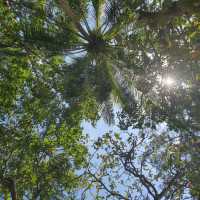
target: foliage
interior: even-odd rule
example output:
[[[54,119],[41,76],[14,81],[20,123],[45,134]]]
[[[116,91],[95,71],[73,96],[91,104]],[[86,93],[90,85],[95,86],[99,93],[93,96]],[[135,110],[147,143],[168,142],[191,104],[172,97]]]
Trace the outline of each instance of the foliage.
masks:
[[[80,170],[85,166],[86,162],[87,149],[84,143],[85,138],[80,127],[81,119],[79,117],[79,112],[83,112],[86,118],[90,118],[89,108],[86,103],[82,103],[80,108],[72,109],[69,105],[73,96],[64,97],[64,94],[67,90],[64,85],[66,64],[65,66],[63,55],[53,52],[55,45],[60,45],[56,42],[52,43],[54,37],[58,37],[42,26],[45,30],[38,30],[42,27],[32,27],[36,25],[38,20],[45,24],[47,19],[42,15],[43,9],[40,7],[33,8],[34,4],[18,1],[20,2],[6,2],[10,5],[1,2],[1,32],[0,36],[1,40],[0,71],[1,76],[0,81],[0,112],[0,129],[1,145],[0,152],[1,156],[0,167],[0,178],[1,192],[4,193],[4,198],[9,197],[10,192],[12,199],[21,199],[25,198],[34,199],[38,198],[43,199],[68,199],[77,189],[87,183],[82,177],[78,175]],[[71,36],[69,40],[65,38],[69,43],[74,39]],[[35,12],[39,12],[35,18]],[[55,31],[55,27],[51,28]]]
[[[96,198],[103,198],[132,199],[167,199],[182,198],[187,188],[193,196],[199,198],[199,182],[196,178],[199,174],[199,88],[200,75],[199,66],[200,51],[199,38],[200,33],[199,14],[200,5],[198,0],[162,0],[145,1],[141,0],[106,0],[38,0],[34,1],[18,0],[1,0],[0,5],[0,135],[1,139],[0,184],[5,199],[10,191],[12,199],[21,199],[26,198],[55,199],[74,198],[74,193],[77,188],[90,186],[83,176],[78,176],[79,172],[85,167],[87,158],[86,139],[80,128],[82,120],[89,120],[94,126],[101,115],[109,125],[114,123],[113,100],[121,105],[122,111],[118,113],[119,127],[124,130],[132,128],[136,134],[132,133],[127,136],[115,133],[113,137],[108,133],[94,145],[97,150],[103,148],[99,153],[100,172],[89,169],[89,179],[97,184]],[[167,126],[166,131],[158,130],[159,124]],[[120,172],[122,171],[127,183],[121,177]],[[101,193],[103,189],[106,194]]]

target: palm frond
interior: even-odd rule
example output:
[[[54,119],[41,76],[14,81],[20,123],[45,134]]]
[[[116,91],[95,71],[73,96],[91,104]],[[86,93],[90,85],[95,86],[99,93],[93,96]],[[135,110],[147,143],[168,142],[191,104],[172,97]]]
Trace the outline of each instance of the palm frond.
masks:
[[[105,6],[104,13],[105,13],[106,21],[107,21],[111,24],[115,24],[117,22],[117,18],[121,15],[120,10],[121,5],[120,1],[112,0],[110,1],[108,1]]]
[[[87,32],[81,24],[80,21],[81,19],[84,15],[84,13],[81,13],[77,14],[74,9],[70,7],[68,0],[59,0],[59,4],[60,8],[64,11],[65,15],[70,18],[70,21],[71,19],[74,25],[80,33],[81,34],[83,35],[86,40],[90,39],[89,38],[89,36]]]
[[[22,28],[23,38],[23,42],[26,44],[33,44],[41,48],[45,48],[49,51],[53,51],[66,52],[67,49],[69,51],[74,48],[75,49],[84,43],[78,40],[80,39],[70,31],[66,30],[52,31],[51,27],[45,28],[44,28],[43,24],[39,25],[35,24],[31,24],[24,22]]]
[[[100,25],[101,18],[103,6],[105,2],[105,0],[92,0],[92,4],[94,8],[96,21],[96,28],[99,29]]]
[[[101,115],[106,123],[110,125],[113,124],[114,124],[114,119],[113,106],[112,102],[109,100],[105,102],[104,102],[102,106]]]
[[[127,106],[127,100],[124,93],[123,89],[119,83],[116,78],[116,71],[115,73],[111,63],[107,63],[106,66],[108,75],[112,85],[112,91],[114,96],[118,98],[117,99],[121,105],[126,106]]]
[[[81,98],[82,95],[87,87],[89,78],[90,65],[91,61],[89,57],[87,56],[84,57],[74,58],[73,62],[71,64],[67,64],[64,69],[65,79],[64,81],[65,95],[68,98],[77,99]]]
[[[123,7],[122,3],[119,1],[118,1],[112,0],[114,1],[110,1],[107,5],[106,3],[105,12],[105,17],[106,15],[105,24],[106,22],[107,26],[110,26],[110,28],[106,28],[105,34],[106,38],[110,39],[115,37],[119,32],[119,31],[123,29],[128,22],[130,21],[130,17],[128,13],[126,13],[126,11]]]

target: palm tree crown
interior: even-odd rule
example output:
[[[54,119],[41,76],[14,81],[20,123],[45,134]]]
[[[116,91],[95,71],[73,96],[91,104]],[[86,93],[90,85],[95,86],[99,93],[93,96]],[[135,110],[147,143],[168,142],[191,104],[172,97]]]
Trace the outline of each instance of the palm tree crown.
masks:
[[[73,32],[78,36],[80,40],[76,45],[69,50],[72,51],[85,51],[91,54],[105,54],[107,49],[115,47],[115,43],[114,39],[121,29],[125,24],[125,15],[119,12],[119,9],[116,8],[120,6],[119,2],[113,1],[97,0],[93,0],[89,1],[86,5],[82,5],[83,8],[76,9],[71,7],[69,1],[65,0],[59,0],[59,5],[62,9],[66,17],[67,17],[71,20],[73,28],[74,28]]]

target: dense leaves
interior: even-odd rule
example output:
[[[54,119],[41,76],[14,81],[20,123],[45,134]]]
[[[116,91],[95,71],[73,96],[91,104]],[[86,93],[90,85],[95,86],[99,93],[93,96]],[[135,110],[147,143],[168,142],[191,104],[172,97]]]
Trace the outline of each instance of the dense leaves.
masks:
[[[94,187],[96,199],[184,199],[188,194],[190,198],[199,198],[199,188],[200,182],[196,179],[199,175],[199,119],[200,44],[200,17],[199,13],[200,5],[199,0],[166,0],[162,1],[158,0],[147,1],[141,0],[108,0],[39,0],[35,1],[17,0],[1,0],[0,5],[0,144],[0,183],[2,196],[5,200],[11,195],[12,199],[76,199],[81,195],[75,192],[84,186],[83,198],[88,188]],[[108,133],[97,141],[94,145],[97,154],[98,166],[90,159],[86,145],[87,141],[80,124],[84,120],[89,121],[94,125],[101,116],[110,126],[116,120],[118,128],[129,131],[125,133]],[[113,104],[118,103],[121,109],[114,121]]]

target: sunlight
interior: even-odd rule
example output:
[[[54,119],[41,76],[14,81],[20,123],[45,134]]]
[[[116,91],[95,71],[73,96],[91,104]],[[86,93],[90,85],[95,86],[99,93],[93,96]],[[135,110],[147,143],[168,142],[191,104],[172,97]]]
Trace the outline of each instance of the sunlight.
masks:
[[[166,76],[164,77],[158,76],[157,79],[160,84],[167,87],[172,87],[175,83],[176,82],[175,79],[170,76]]]
[[[163,79],[162,82],[163,84],[170,87],[171,86],[175,84],[175,80],[171,77],[167,77]]]

